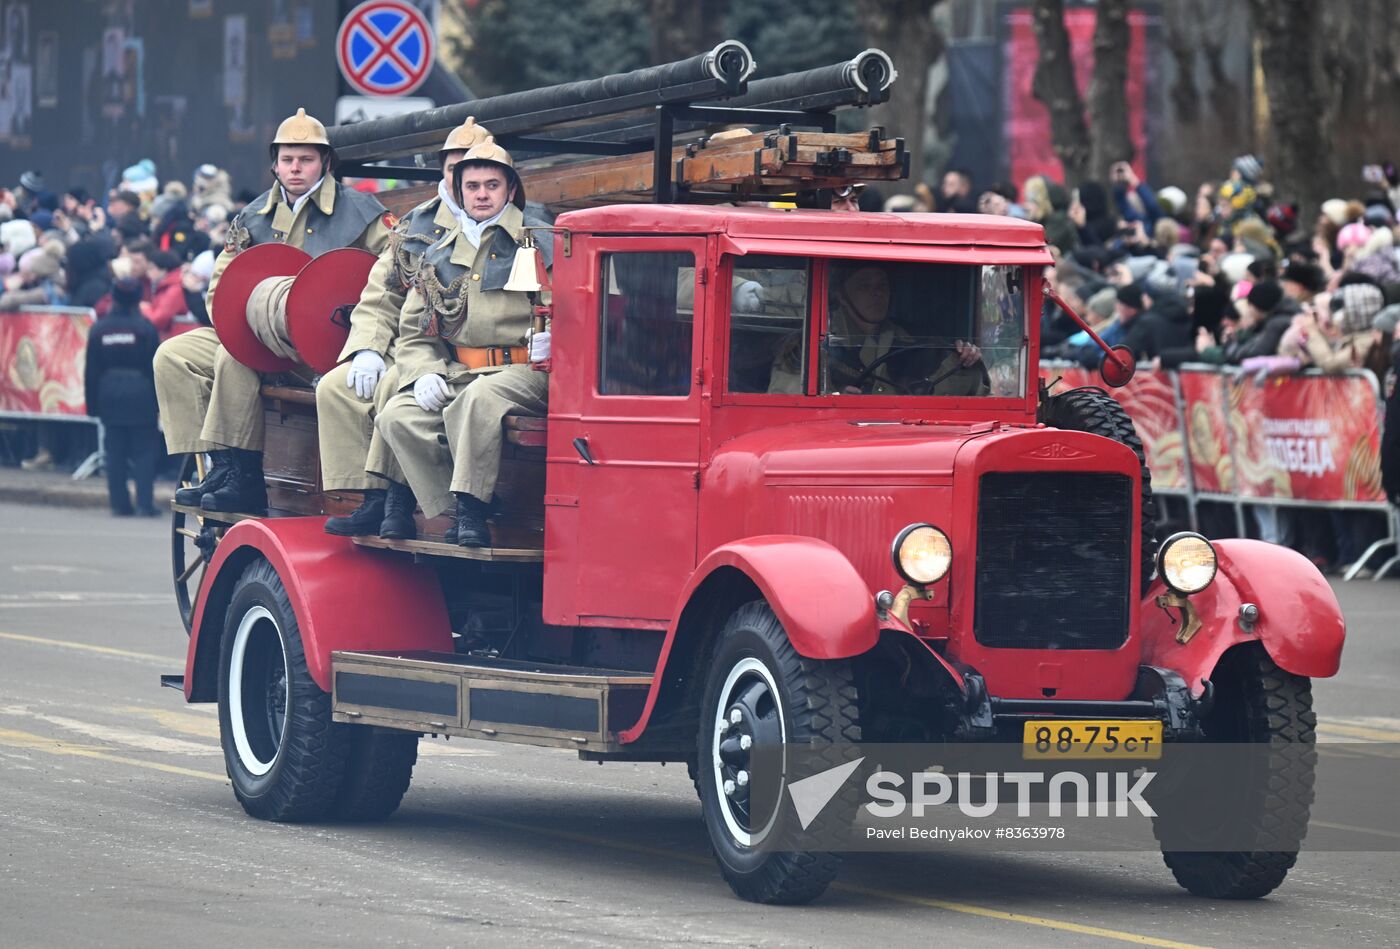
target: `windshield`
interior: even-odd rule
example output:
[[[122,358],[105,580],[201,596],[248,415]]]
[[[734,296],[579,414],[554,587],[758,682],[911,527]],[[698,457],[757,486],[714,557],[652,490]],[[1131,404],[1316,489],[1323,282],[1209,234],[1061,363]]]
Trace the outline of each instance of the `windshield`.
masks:
[[[744,257],[736,260],[732,291],[729,383],[731,392],[858,396],[880,395],[1017,398],[1025,395],[1025,315],[1023,273],[1021,266],[913,263]],[[824,320],[818,320],[817,299],[825,299]],[[810,345],[814,331],[819,344]]]

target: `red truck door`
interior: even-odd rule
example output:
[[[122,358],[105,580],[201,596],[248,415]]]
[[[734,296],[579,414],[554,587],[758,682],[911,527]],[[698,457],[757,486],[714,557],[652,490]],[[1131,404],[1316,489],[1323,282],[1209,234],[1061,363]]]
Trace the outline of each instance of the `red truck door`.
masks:
[[[556,288],[567,274],[593,292],[578,293],[573,313],[555,310],[555,378],[552,393],[546,526],[545,616],[548,622],[664,628],[695,562],[702,382],[697,369],[703,362],[707,268],[705,238],[618,238],[578,236],[566,270],[556,269]]]

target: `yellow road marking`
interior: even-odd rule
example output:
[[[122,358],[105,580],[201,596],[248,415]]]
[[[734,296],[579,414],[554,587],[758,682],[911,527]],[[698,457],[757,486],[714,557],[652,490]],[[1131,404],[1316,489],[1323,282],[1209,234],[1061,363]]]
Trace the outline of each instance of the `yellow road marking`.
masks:
[[[837,882],[831,888],[886,900],[1061,931],[1165,949],[1206,949],[1201,946],[1084,924],[987,908],[970,904],[928,898]],[[76,745],[34,734],[0,728],[0,744],[62,756],[79,756],[189,777],[228,783],[225,775],[110,754],[92,746]],[[475,815],[468,819],[481,823],[518,831],[695,864],[709,865],[711,861],[703,857],[564,831],[545,830],[526,824]]]
[[[1352,738],[1384,742],[1400,742],[1400,731],[1389,730],[1342,724],[1324,720],[1318,723],[1317,727],[1319,731],[1336,734]]]
[[[1204,946],[1062,920],[993,909],[972,904],[928,898],[837,881],[831,884],[831,889],[885,900],[1077,934],[1166,949],[1209,949]],[[512,830],[645,855],[673,859],[692,864],[711,865],[714,861],[704,857],[577,833],[550,829],[473,814],[468,816],[469,820]]]
[[[219,721],[214,717],[186,712],[131,706],[117,707],[115,711],[142,715],[151,719],[164,728],[183,734],[206,738],[219,738]]]
[[[1400,832],[1389,831],[1314,819],[1309,822],[1313,826],[1346,831],[1368,835],[1374,835],[1396,839],[1400,839]]]
[[[148,761],[112,754],[92,746],[71,744],[63,741],[25,732],[0,728],[0,744],[60,756],[75,756],[95,759],[177,775],[227,783],[226,775],[179,767],[153,761]]]
[[[142,660],[166,666],[184,661],[178,657],[169,657],[105,646],[0,631],[0,639],[4,639],[93,652],[101,654],[113,655]]]

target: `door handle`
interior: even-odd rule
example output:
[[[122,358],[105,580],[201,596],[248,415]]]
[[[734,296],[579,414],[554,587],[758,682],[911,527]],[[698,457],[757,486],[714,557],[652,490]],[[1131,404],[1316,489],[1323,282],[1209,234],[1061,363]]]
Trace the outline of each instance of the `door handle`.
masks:
[[[597,463],[592,456],[588,446],[588,442],[586,437],[575,437],[572,441],[572,445],[583,460],[589,465],[596,465]]]

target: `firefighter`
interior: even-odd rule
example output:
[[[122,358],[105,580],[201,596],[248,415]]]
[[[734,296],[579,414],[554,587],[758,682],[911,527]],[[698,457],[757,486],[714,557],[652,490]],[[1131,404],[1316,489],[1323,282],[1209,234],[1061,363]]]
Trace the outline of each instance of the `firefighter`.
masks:
[[[398,372],[393,360],[400,315],[423,252],[456,225],[460,210],[451,193],[452,170],[470,148],[487,138],[487,131],[471,117],[449,134],[439,154],[442,176],[436,195],[413,209],[394,226],[387,247],[371,270],[364,291],[350,317],[350,335],[340,355],[342,363],[325,375],[317,385],[316,394],[322,482],[326,490],[363,491],[363,503],[348,516],[328,518],[325,528],[328,533],[349,536],[378,533],[385,538],[404,539],[416,536],[413,514],[417,500],[382,437],[375,432],[374,416],[397,390]],[[383,472],[383,477],[370,474],[368,470]]]
[[[262,380],[257,372],[239,363],[220,346],[214,329],[202,328],[173,338],[160,346],[155,359],[155,383],[170,453],[209,452],[214,465],[201,483],[176,492],[176,502],[213,511],[263,513],[267,505],[262,471],[263,411],[259,392]],[[379,255],[387,245],[392,218],[375,197],[346,187],[334,178],[336,159],[322,123],[301,109],[281,123],[269,147],[275,184],[243,209],[230,224],[224,248],[215,263],[207,294],[211,303],[221,275],[234,256],[250,246],[275,240],[299,248],[314,256],[342,247],[357,247]]]
[[[397,358],[400,392],[389,400],[376,422],[427,516],[455,509],[456,521],[448,541],[466,547],[491,546],[487,516],[500,466],[503,418],[509,414],[543,416],[547,407],[547,374],[533,370],[529,361],[547,358],[547,335],[530,338],[533,305],[528,293],[503,289],[525,226],[547,226],[548,222],[524,215],[525,196],[510,155],[490,138],[470,150],[454,171],[454,193],[462,210],[457,229],[424,253],[415,286],[402,310]],[[539,249],[548,265],[551,243],[543,240]]]

